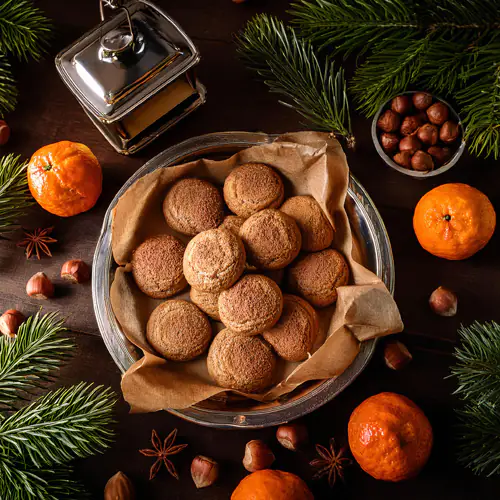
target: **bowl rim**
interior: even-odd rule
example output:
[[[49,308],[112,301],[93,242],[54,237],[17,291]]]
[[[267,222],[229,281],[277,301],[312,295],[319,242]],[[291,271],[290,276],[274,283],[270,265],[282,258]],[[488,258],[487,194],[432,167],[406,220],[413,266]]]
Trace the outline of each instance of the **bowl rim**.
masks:
[[[110,286],[113,278],[112,274],[111,229],[113,209],[124,192],[141,177],[158,168],[167,167],[195,154],[202,156],[211,152],[216,148],[218,152],[228,149],[243,148],[271,143],[279,135],[269,135],[264,133],[240,132],[219,132],[193,137],[166,149],[147,162],[128,179],[112,200],[106,212],[94,255],[92,271],[92,292],[95,315],[102,338],[113,360],[123,374],[136,360],[132,354],[131,345],[121,330],[112,310],[109,298]],[[242,411],[222,411],[192,406],[183,410],[165,409],[170,413],[197,424],[210,427],[229,429],[251,429],[278,425],[305,415],[325,404],[345,389],[364,369],[373,355],[378,339],[373,339],[361,343],[360,351],[349,367],[338,377],[326,380],[299,398],[284,402],[278,406],[262,409]],[[395,278],[395,266],[389,237],[382,219],[372,200],[357,179],[351,173],[348,188],[348,195],[359,210],[370,216],[365,219],[371,230],[381,241],[381,248],[374,246],[377,267],[376,272],[386,285],[391,294],[394,294]],[[99,275],[102,265],[106,270],[103,276]]]
[[[379,109],[372,120],[371,133],[373,143],[377,152],[387,165],[401,173],[411,177],[422,179],[439,175],[447,171],[456,164],[464,152],[466,145],[464,138],[465,130],[461,119],[459,115],[456,111],[447,101],[436,95],[426,91],[412,91],[400,92],[387,100]],[[462,137],[461,142],[454,154],[447,163],[436,169],[425,172],[420,172],[402,167],[393,161],[384,151],[378,139],[377,130],[377,122],[382,112],[395,97],[405,95],[411,95],[420,92],[424,92],[430,94],[435,99],[441,102],[447,106],[461,128],[462,132]]]

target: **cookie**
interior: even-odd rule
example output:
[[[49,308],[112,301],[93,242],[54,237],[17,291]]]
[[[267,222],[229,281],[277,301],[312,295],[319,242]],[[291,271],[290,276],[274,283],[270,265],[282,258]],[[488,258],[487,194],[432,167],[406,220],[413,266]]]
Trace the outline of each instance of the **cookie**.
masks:
[[[294,295],[285,294],[283,310],[281,317],[274,327],[263,332],[263,337],[271,345],[278,356],[288,361],[297,362],[307,359],[311,352],[319,330],[319,325],[317,313],[311,305],[303,299]]]
[[[191,286],[203,291],[218,292],[228,288],[236,282],[243,272],[246,258],[245,248],[240,238],[227,229],[212,229],[198,234],[189,242],[184,253],[183,266],[185,276],[187,281]]]
[[[197,357],[206,351],[212,338],[212,329],[209,321],[205,314],[193,304],[184,300],[168,300],[157,307],[151,315],[147,324],[147,339],[150,344],[160,355],[169,360],[176,361],[188,361]]]
[[[235,235],[239,236],[239,232],[242,225],[245,221],[245,218],[233,215],[229,215],[224,218],[224,219],[220,227],[221,228],[227,229],[234,233]]]
[[[226,179],[224,185],[224,198],[230,210],[239,216],[247,218],[259,211],[268,208],[276,208],[280,206],[284,198],[284,186],[279,174],[270,167],[264,164],[256,163],[248,163],[235,168]]]
[[[260,269],[280,269],[285,267],[293,261],[299,253],[302,241],[300,231],[296,223],[291,217],[276,209],[265,209],[253,215],[245,221],[240,230],[240,235],[246,248],[248,262]]]
[[[183,234],[193,236],[203,231],[216,228],[222,223],[224,216],[224,208],[223,201],[218,189],[212,184],[203,180],[192,178],[187,178],[176,181],[169,190],[164,200],[163,207],[164,216],[168,225],[176,231]]]
[[[220,317],[225,326],[237,333],[248,335],[258,334],[272,327],[278,320],[281,314],[283,306],[283,298],[281,290],[275,282],[265,276],[249,274],[244,276],[234,285],[220,294],[218,303]]]
[[[210,317],[216,321],[220,321],[220,318],[218,306],[218,300],[220,293],[218,292],[208,292],[202,291],[192,287],[190,290],[190,295],[191,301]]]
[[[329,247],[332,243],[334,235],[333,228],[319,204],[312,196],[296,196],[286,200],[280,210],[293,218],[297,224],[300,230],[302,238],[302,250],[308,252],[315,252],[323,250]]]
[[[305,255],[292,265],[288,271],[288,281],[290,290],[300,295],[313,305],[317,307],[325,307],[337,301],[337,287],[348,285],[349,277],[349,268],[347,262],[341,253],[332,249],[327,249],[322,251]]]
[[[276,365],[276,358],[270,347],[260,336],[246,337],[237,334],[228,329],[224,329],[217,334],[209,350],[207,361],[208,370],[210,375],[217,384],[223,388],[236,390],[248,393],[261,392],[272,384]]]
[[[132,258],[132,273],[136,283],[141,291],[150,297],[158,299],[165,298],[172,296],[184,289],[187,285],[183,272],[183,258],[185,247],[183,243],[176,238],[170,235],[162,235],[149,238],[142,243],[133,253]]]

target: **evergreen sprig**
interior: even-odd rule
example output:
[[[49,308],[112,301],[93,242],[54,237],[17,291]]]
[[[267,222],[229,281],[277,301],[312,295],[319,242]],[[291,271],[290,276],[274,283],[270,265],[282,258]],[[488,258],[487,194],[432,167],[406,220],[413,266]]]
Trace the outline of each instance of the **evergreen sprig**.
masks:
[[[14,225],[17,219],[25,213],[26,208],[33,204],[33,200],[30,195],[27,186],[26,163],[21,161],[20,156],[12,154],[0,157],[0,233],[7,231]]]
[[[239,34],[237,39],[239,55],[249,68],[255,70],[272,92],[279,94],[285,98],[281,103],[293,109],[320,130],[332,132],[346,139],[348,146],[353,147],[354,143],[351,126],[349,106],[343,69],[336,69],[333,61],[319,57],[310,43],[298,38],[294,30],[272,16],[262,14],[253,18]]]
[[[0,340],[0,409],[14,409],[16,402],[23,398],[23,393],[35,388],[42,388],[44,382],[53,381],[53,370],[59,367],[70,354],[74,346],[72,340],[59,336],[66,331],[63,325],[63,321],[59,319],[55,312],[45,315],[37,314],[29,318],[20,326],[15,342],[4,336]]]
[[[60,500],[64,499],[71,500],[89,498],[83,486],[76,480],[72,478],[73,472],[72,467],[67,466],[63,466],[40,469],[26,468],[26,466],[22,461],[18,462],[2,459],[0,462],[0,493],[2,493],[2,500]]]
[[[0,499],[5,500],[48,500],[84,498],[85,494],[79,482],[73,479],[69,463],[76,458],[81,458],[100,453],[109,447],[113,434],[111,428],[113,407],[117,398],[112,391],[103,387],[85,383],[50,391],[17,411],[11,411],[32,389],[45,387],[44,383],[53,379],[53,370],[59,368],[70,353],[73,343],[60,335],[65,329],[56,313],[44,314],[39,313],[27,320],[20,328],[15,339],[0,338]]]
[[[475,322],[472,326],[460,328],[459,333],[461,344],[455,350],[454,355],[456,363],[451,370],[452,376],[457,378],[458,386],[455,392],[465,404],[457,410],[460,423],[458,428],[459,460],[464,466],[472,469],[475,473],[489,475],[500,473],[500,325],[494,322],[488,323],[481,323]]]
[[[116,401],[112,392],[106,388],[86,383],[81,383],[69,388],[63,388],[52,391],[11,415],[0,423],[0,456],[13,457],[23,457],[37,468],[49,467],[53,465],[62,465],[76,458],[84,458],[103,451],[108,448],[113,436],[110,426],[113,422],[112,417],[112,409]]]
[[[500,8],[498,0],[400,0],[297,0],[292,6],[293,22],[301,36],[336,56],[347,57],[357,52],[358,67],[354,75],[352,90],[360,110],[372,117],[385,101],[410,87],[426,88],[432,92],[452,96],[458,102],[466,127],[465,138],[472,154],[500,158]]]
[[[14,55],[18,58],[27,61],[30,57],[38,61],[42,56],[52,35],[53,29],[52,23],[46,17],[41,10],[34,6],[32,0],[4,0],[0,6],[0,52],[5,54],[10,53]]]
[[[11,71],[11,67],[6,56],[0,53],[0,118],[6,113],[13,111],[17,103],[17,98],[18,94],[14,79]]]

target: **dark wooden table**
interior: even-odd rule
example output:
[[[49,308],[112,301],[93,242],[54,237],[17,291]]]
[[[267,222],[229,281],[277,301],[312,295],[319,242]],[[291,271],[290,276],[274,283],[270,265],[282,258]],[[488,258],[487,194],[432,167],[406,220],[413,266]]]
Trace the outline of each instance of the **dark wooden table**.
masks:
[[[354,125],[358,143],[357,151],[348,153],[350,167],[371,195],[385,220],[391,239],[396,263],[396,298],[406,326],[401,337],[413,353],[414,360],[404,371],[394,372],[386,369],[379,351],[363,374],[340,396],[306,418],[312,442],[326,443],[331,435],[345,441],[347,421],[352,410],[366,397],[387,390],[407,395],[423,408],[435,429],[435,447],[429,464],[417,479],[395,485],[376,481],[355,466],[348,471],[346,485],[330,491],[325,481],[312,482],[308,462],[313,456],[312,448],[296,455],[279,447],[273,438],[274,430],[246,431],[224,431],[202,428],[165,413],[130,415],[122,399],[116,408],[117,441],[104,455],[78,462],[77,472],[95,498],[100,498],[107,479],[120,469],[130,476],[136,485],[139,499],[226,499],[245,473],[240,461],[246,441],[257,438],[268,440],[276,454],[276,467],[297,473],[307,480],[317,498],[380,499],[384,498],[427,499],[495,499],[499,497],[500,480],[475,477],[455,464],[453,439],[455,382],[447,378],[459,325],[478,320],[499,320],[500,283],[500,231],[478,255],[463,262],[450,262],[436,258],[421,249],[412,231],[412,213],[417,200],[430,189],[444,182],[466,182],[484,191],[500,212],[499,166],[492,161],[481,161],[465,155],[456,167],[441,176],[420,181],[402,175],[386,167],[376,153],[370,138],[370,121],[356,115]],[[22,223],[28,228],[55,226],[55,237],[59,240],[52,259],[26,261],[21,250],[14,245],[22,233],[12,233],[10,241],[0,241],[0,310],[15,307],[27,314],[38,310],[40,303],[25,296],[25,283],[32,274],[42,270],[54,278],[59,294],[43,306],[45,310],[61,310],[78,348],[76,357],[62,372],[58,384],[67,385],[83,380],[109,385],[119,392],[120,374],[101,340],[93,312],[90,285],[66,286],[57,278],[62,263],[70,258],[81,258],[90,263],[107,206],[121,185],[146,161],[165,148],[187,138],[209,132],[232,130],[264,131],[274,133],[301,129],[300,120],[248,74],[236,58],[232,36],[253,14],[263,11],[284,15],[288,2],[284,0],[252,0],[239,6],[228,0],[185,0],[178,2],[155,0],[179,22],[203,53],[198,75],[208,88],[208,103],[133,159],[117,155],[91,123],[59,78],[53,63],[54,55],[98,22],[97,0],[83,0],[69,5],[65,0],[39,0],[39,4],[55,22],[57,30],[48,58],[40,63],[19,64],[15,69],[21,97],[16,111],[7,119],[12,128],[12,140],[0,153],[17,152],[28,158],[38,147],[65,139],[86,143],[98,157],[104,169],[104,191],[96,207],[86,214],[67,219],[57,218],[35,207]],[[139,454],[138,449],[148,446],[153,427],[164,437],[173,427],[179,428],[179,441],[190,445],[176,460],[181,478],[178,482],[163,471],[153,482],[147,481],[151,460]],[[197,453],[212,456],[222,464],[222,475],[217,485],[197,492],[188,473],[191,460]],[[440,318],[431,313],[427,304],[429,294],[440,284],[456,289],[460,304],[456,318]]]

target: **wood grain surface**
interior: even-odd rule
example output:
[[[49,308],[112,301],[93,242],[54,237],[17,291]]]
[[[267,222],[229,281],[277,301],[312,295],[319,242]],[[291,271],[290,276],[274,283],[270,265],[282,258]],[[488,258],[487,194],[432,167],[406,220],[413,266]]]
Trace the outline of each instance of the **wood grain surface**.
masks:
[[[280,448],[274,438],[274,428],[257,431],[221,431],[199,427],[163,412],[146,415],[129,415],[127,406],[121,399],[116,410],[117,441],[106,454],[77,463],[78,474],[97,500],[108,478],[120,469],[130,476],[138,488],[138,499],[226,499],[245,473],[241,463],[245,442],[256,437],[268,441],[277,457],[275,467],[297,473],[307,480],[317,499],[484,499],[498,499],[500,480],[477,477],[455,465],[453,396],[454,381],[447,378],[458,326],[477,320],[499,320],[500,283],[500,236],[498,231],[487,247],[473,258],[460,262],[449,262],[433,257],[420,248],[412,230],[412,212],[418,199],[433,187],[446,182],[466,182],[485,192],[500,211],[499,162],[478,160],[465,155],[456,166],[443,175],[425,180],[414,180],[388,168],[378,156],[371,141],[369,120],[355,115],[354,128],[358,143],[356,151],[347,153],[350,167],[374,200],[386,224],[391,239],[396,265],[396,298],[406,326],[401,337],[415,356],[413,362],[400,373],[386,369],[379,351],[365,372],[339,397],[304,419],[311,432],[311,442],[326,444],[331,435],[345,442],[347,421],[351,411],[367,396],[384,391],[402,392],[420,405],[429,417],[435,431],[435,448],[429,464],[417,479],[397,484],[377,482],[355,466],[347,472],[346,483],[331,491],[325,481],[312,482],[308,461],[314,457],[312,446],[297,454]],[[59,386],[87,380],[112,386],[119,394],[120,376],[99,335],[93,311],[90,283],[82,286],[65,285],[58,277],[62,263],[71,258],[82,258],[90,265],[105,211],[118,189],[143,163],[167,147],[193,136],[216,131],[241,130],[277,133],[302,129],[299,118],[284,106],[247,72],[236,58],[233,36],[254,13],[265,11],[286,17],[287,0],[251,0],[239,6],[228,0],[184,0],[180,2],[156,0],[192,37],[203,55],[198,75],[208,89],[208,103],[135,157],[117,155],[91,123],[58,76],[52,59],[59,51],[98,23],[98,0],[40,0],[36,3],[54,20],[56,27],[50,53],[42,63],[14,64],[20,92],[19,106],[7,119],[12,129],[12,139],[0,153],[18,152],[27,158],[40,146],[65,139],[86,143],[101,161],[104,173],[104,191],[96,207],[87,213],[64,220],[34,207],[21,223],[28,229],[55,225],[54,257],[27,261],[15,244],[23,234],[18,230],[0,242],[0,310],[15,307],[27,314],[38,310],[40,303],[25,296],[25,283],[32,274],[43,271],[54,279],[58,296],[43,305],[45,310],[61,310],[78,346],[77,356],[61,372]],[[178,482],[163,471],[150,483],[147,475],[151,460],[139,454],[138,449],[147,447],[153,427],[164,437],[173,427],[179,428],[179,442],[189,443],[188,449],[174,459],[182,478]],[[189,475],[190,460],[198,453],[211,456],[221,463],[222,474],[217,486],[197,491]],[[440,318],[431,313],[427,304],[428,296],[440,284],[455,289],[459,297],[458,315],[453,318]]]

